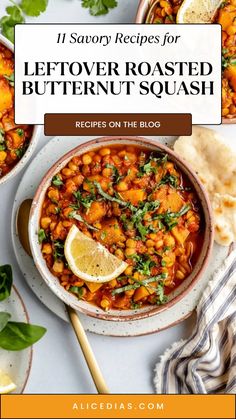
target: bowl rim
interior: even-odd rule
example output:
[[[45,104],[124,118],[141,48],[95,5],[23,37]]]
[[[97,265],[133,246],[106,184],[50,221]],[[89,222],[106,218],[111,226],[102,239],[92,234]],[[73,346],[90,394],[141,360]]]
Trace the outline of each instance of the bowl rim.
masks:
[[[5,175],[1,178],[0,179],[0,186],[4,184],[11,179],[21,171],[24,167],[32,155],[38,141],[38,138],[40,134],[41,128],[39,125],[33,125],[33,129],[30,141],[28,146],[27,149],[22,157],[12,169]],[[1,34],[0,35],[0,44],[4,45],[7,48],[12,52],[14,53],[14,44]]]
[[[135,19],[135,23],[138,24],[144,24],[146,23],[145,20],[150,7],[153,0],[139,0],[139,5],[138,3],[137,11]],[[222,117],[222,124],[236,124],[236,117],[228,118]]]
[[[86,315],[104,320],[119,321],[128,321],[137,320],[150,317],[167,309],[181,300],[196,284],[205,270],[211,254],[214,239],[213,230],[213,219],[210,201],[206,191],[204,187],[195,173],[183,159],[176,153],[168,147],[154,140],[141,137],[129,136],[106,136],[87,141],[79,145],[68,152],[55,162],[45,174],[40,183],[35,193],[33,200],[29,217],[29,237],[31,249],[35,265],[45,282],[57,297],[67,304]],[[204,240],[206,244],[204,253],[201,255],[202,259],[202,263],[198,268],[190,284],[176,296],[172,300],[161,306],[155,306],[148,311],[135,310],[133,315],[129,314],[120,316],[117,314],[109,314],[109,312],[93,312],[88,308],[93,305],[87,301],[88,309],[83,307],[75,306],[73,302],[56,292],[55,288],[49,276],[50,271],[43,264],[44,260],[42,254],[38,257],[37,250],[39,250],[39,244],[35,236],[35,231],[39,229],[38,220],[34,219],[36,211],[40,211],[39,202],[42,201],[45,195],[45,185],[53,176],[58,171],[58,167],[62,168],[64,163],[66,164],[73,156],[82,154],[84,149],[89,153],[89,146],[102,146],[112,144],[119,140],[124,142],[141,145],[167,153],[173,161],[185,168],[186,172],[190,174],[192,178],[196,183],[199,189],[197,195],[201,202],[205,226],[205,231]],[[69,291],[67,293],[69,298]]]

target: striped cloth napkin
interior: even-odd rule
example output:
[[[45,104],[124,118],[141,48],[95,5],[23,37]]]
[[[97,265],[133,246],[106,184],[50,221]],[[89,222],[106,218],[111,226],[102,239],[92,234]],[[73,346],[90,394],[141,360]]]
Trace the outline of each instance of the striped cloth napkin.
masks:
[[[236,251],[234,250],[228,257],[220,268],[216,271],[203,294],[197,309],[197,321],[196,326],[190,338],[173,344],[160,358],[160,362],[156,365],[154,382],[155,388],[157,393],[166,394],[215,394],[236,393]]]

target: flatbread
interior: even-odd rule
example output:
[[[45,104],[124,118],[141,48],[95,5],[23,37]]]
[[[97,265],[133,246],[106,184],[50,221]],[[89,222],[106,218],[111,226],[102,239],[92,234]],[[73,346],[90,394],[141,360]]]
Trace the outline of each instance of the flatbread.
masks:
[[[215,229],[215,240],[220,244],[224,246],[229,246],[232,242],[236,241],[236,198],[229,195],[225,195],[215,194],[212,201],[212,205],[214,217]]]
[[[196,126],[193,129],[192,135],[188,137],[186,136],[182,136],[178,138],[174,145],[174,150],[186,160],[193,168],[206,188],[210,195],[216,193],[229,194],[236,197],[236,153],[233,153],[231,148],[224,143],[224,139],[216,132],[209,129]]]
[[[225,140],[216,132],[209,129],[195,126],[193,129],[192,135],[188,137],[184,136],[179,137],[174,145],[174,150],[190,164],[195,171],[207,190],[212,204],[214,216],[215,230],[215,241],[221,245],[227,246],[236,240],[236,155],[228,145],[226,145]]]

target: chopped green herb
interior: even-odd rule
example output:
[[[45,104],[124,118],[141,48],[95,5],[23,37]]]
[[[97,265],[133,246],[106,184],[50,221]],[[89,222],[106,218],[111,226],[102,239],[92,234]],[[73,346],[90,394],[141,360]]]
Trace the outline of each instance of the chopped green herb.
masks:
[[[94,202],[96,198],[94,194],[88,194],[83,196],[81,192],[79,191],[75,192],[73,194],[77,200],[78,209],[79,207],[80,209],[80,204],[86,208],[87,209],[89,209],[91,206],[92,202]]]
[[[24,133],[24,130],[19,128],[19,129],[16,130],[19,137],[23,137]]]
[[[130,306],[132,310],[136,310],[140,308],[141,306],[141,304],[140,303],[136,303],[133,301],[131,301],[131,305]]]
[[[191,206],[187,204],[188,205],[184,205],[180,211],[175,213],[173,212],[167,211],[166,213],[160,214],[154,216],[154,219],[158,219],[163,221],[161,222],[169,229],[167,230],[172,230],[174,226],[176,226],[178,223],[178,218],[179,218],[189,211],[190,208],[191,210]]]
[[[106,230],[105,232],[104,230],[101,234],[101,240],[104,240],[106,238],[107,234]]]
[[[135,267],[135,269],[139,272],[144,275],[150,275],[152,266],[155,266],[155,262],[154,262],[150,259],[149,255],[139,255],[133,254],[135,255],[129,256],[136,262]]]
[[[139,171],[137,175],[139,177],[141,177],[145,175],[145,174],[149,174],[153,173],[156,174],[157,172],[157,167],[167,162],[168,158],[167,154],[161,155],[159,156],[161,157],[155,157],[154,158],[153,153],[151,153],[148,159],[145,163],[145,164],[139,166]]]
[[[54,177],[53,175],[52,181],[53,185],[57,187],[59,187],[63,185],[64,184],[62,180],[59,175],[55,175]]]
[[[176,189],[178,187],[179,179],[175,176],[168,174],[167,174],[161,179],[162,180],[158,183],[157,188],[162,185],[167,184],[169,184],[171,187]]]
[[[119,171],[116,167],[116,166],[110,164],[106,164],[106,166],[104,167],[112,169],[113,173],[113,179],[115,184],[119,183],[119,182],[123,177],[124,176],[120,175]]]
[[[81,287],[75,286],[71,286],[73,287],[70,287],[69,291],[75,294],[76,294],[77,297],[80,298],[83,296],[83,288]]]
[[[47,237],[44,229],[39,229],[38,234],[38,239],[40,244],[45,240],[46,240]]]
[[[52,255],[54,255],[54,259],[56,260],[58,259],[62,259],[64,256],[64,242],[63,242],[60,240],[55,240],[57,241],[53,241],[54,254]]]
[[[13,280],[12,273],[12,269],[10,265],[2,265],[4,266],[0,266],[0,301],[2,301],[9,297],[11,293],[11,291]]]
[[[76,213],[76,211],[72,211],[69,215],[69,218],[77,219],[76,220],[85,224],[87,228],[88,228],[95,231],[99,231],[98,229],[92,226],[85,221],[80,214]]]
[[[4,77],[9,83],[11,87],[14,87],[14,74],[13,72],[10,76],[4,75]]]

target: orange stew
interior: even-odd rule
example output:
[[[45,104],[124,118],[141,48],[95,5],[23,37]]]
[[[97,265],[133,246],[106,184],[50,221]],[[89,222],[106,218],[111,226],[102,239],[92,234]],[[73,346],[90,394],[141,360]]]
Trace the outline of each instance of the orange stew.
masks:
[[[42,244],[42,253],[49,269],[59,280],[62,286],[82,299],[93,303],[106,310],[110,308],[125,309],[138,308],[144,304],[162,304],[166,302],[168,293],[187,277],[191,272],[201,245],[201,234],[202,230],[200,205],[190,184],[177,167],[169,160],[167,155],[156,152],[151,152],[136,146],[114,146],[102,148],[72,159],[53,179],[46,193],[40,221],[39,240]],[[121,276],[105,284],[87,283],[74,275],[67,264],[64,254],[64,244],[69,231],[74,223],[85,234],[104,245],[112,254],[125,261],[129,265]]]
[[[222,116],[229,119],[236,117],[236,0],[227,0],[222,2],[213,22],[221,24],[222,28]],[[157,5],[151,17],[150,23],[169,23],[167,24],[176,23],[176,15],[183,1],[184,0],[161,0]]]
[[[14,61],[12,52],[0,44],[0,178],[10,172],[11,170],[18,162],[24,154],[29,143],[32,132],[32,128],[25,125],[15,125],[14,120]]]

